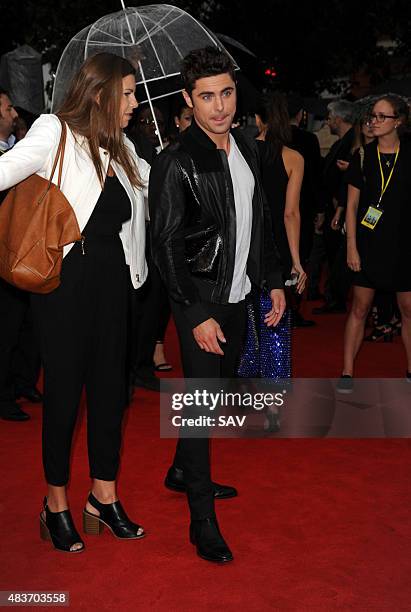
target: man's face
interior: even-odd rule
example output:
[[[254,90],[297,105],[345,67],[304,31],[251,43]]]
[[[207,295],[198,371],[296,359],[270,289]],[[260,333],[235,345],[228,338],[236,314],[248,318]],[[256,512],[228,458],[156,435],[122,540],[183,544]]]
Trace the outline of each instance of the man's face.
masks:
[[[336,135],[338,135],[338,127],[339,123],[338,121],[338,117],[335,116],[331,114],[329,114],[327,119],[327,123],[331,134]]]
[[[183,92],[184,97],[188,106],[193,109],[194,118],[199,126],[211,137],[214,135],[222,135],[226,133],[230,130],[236,110],[236,86],[231,76],[227,73],[214,76],[206,77],[196,80],[194,89],[192,90],[191,97],[187,92]]]
[[[154,146],[156,146],[160,143],[156,132],[156,128],[151,111],[150,107],[147,107],[140,112],[138,119],[139,128],[143,134],[147,137]],[[164,138],[165,122],[163,116],[160,110],[156,108],[154,110],[158,126],[160,131],[160,135]]]
[[[14,130],[15,124],[15,120],[17,119],[18,115],[11,102],[9,98],[6,94],[0,94],[0,133],[4,138],[8,138]]]

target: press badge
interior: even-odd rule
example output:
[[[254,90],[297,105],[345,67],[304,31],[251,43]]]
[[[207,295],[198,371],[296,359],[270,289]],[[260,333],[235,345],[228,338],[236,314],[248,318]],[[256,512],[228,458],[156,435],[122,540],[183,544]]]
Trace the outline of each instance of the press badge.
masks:
[[[383,213],[383,211],[376,208],[370,205],[361,222],[361,224],[373,231],[376,226]]]

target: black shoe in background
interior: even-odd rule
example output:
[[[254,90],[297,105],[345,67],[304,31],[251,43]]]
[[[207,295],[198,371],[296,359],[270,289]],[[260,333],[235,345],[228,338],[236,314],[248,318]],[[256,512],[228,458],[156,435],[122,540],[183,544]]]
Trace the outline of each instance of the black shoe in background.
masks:
[[[172,465],[169,469],[164,482],[165,487],[173,491],[185,493],[187,489],[184,479],[184,474],[182,469]],[[231,486],[218,484],[212,481],[212,485],[215,499],[224,499],[236,497],[238,494],[237,490]]]
[[[298,312],[296,311],[292,311],[291,322],[292,327],[295,328],[303,328],[315,326],[317,324],[312,320],[304,319],[302,315]]]
[[[0,403],[0,414],[2,419],[12,421],[26,421],[30,419],[30,416],[22,410],[18,404],[14,402],[8,402],[6,403]]]
[[[43,400],[43,396],[40,392],[36,387],[27,387],[16,391],[16,399],[22,398],[32,403],[41,403]]]

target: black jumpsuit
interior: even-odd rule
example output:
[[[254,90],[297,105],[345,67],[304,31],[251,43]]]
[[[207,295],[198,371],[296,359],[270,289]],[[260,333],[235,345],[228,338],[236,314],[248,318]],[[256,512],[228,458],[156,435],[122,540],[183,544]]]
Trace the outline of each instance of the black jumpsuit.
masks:
[[[61,487],[68,483],[71,443],[83,386],[85,386],[87,399],[87,428],[90,477],[109,481],[115,480],[118,469],[121,440],[121,423],[126,400],[125,376],[127,305],[129,274],[119,233],[122,224],[131,217],[131,202],[116,176],[106,178],[104,188],[83,233],[84,246],[77,242],[63,260],[60,286],[48,295],[32,294],[33,311],[39,337],[44,373],[43,461],[47,483]]]

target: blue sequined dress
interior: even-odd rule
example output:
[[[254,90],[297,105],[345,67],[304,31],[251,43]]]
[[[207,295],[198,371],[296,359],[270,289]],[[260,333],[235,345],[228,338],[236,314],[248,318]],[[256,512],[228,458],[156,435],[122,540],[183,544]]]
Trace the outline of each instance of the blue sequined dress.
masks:
[[[247,299],[247,329],[245,342],[241,356],[238,372],[239,377],[254,378],[267,378],[280,380],[291,377],[291,313],[287,309],[277,327],[268,327],[263,319],[272,306],[270,297],[267,291],[253,288]]]
[[[247,314],[248,318],[246,339],[237,374],[242,377],[259,378],[282,379],[291,377],[291,311],[287,309],[277,327],[267,327],[264,322],[265,315],[272,308],[270,296],[267,291],[253,288],[247,299]],[[274,157],[267,142],[256,140],[260,153],[262,182],[271,214],[273,236],[281,258],[284,281],[290,276],[292,261],[284,221],[284,215],[288,177],[284,164],[281,153]]]

